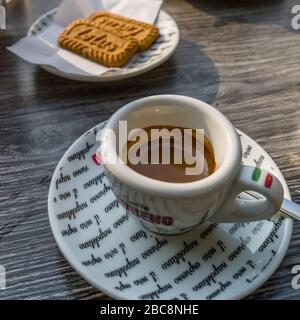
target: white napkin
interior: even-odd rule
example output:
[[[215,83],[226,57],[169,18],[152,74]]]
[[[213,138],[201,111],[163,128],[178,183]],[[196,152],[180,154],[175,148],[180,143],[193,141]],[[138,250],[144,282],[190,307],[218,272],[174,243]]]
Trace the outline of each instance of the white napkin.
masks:
[[[154,23],[162,4],[162,0],[68,0],[63,0],[59,7],[54,20],[47,28],[37,35],[23,38],[15,44],[7,49],[28,62],[40,65],[48,65],[54,67],[67,73],[71,73],[85,76],[98,75],[106,72],[108,68],[84,58],[78,55],[63,49],[58,46],[57,41],[58,36],[69,23],[78,18],[86,18],[96,11],[101,10],[109,11],[115,13],[137,20],[149,23]]]

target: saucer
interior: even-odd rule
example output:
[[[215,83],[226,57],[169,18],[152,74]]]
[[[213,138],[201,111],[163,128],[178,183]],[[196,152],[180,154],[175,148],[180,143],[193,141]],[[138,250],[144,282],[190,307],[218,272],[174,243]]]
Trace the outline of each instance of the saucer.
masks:
[[[95,155],[98,145],[96,138],[97,131],[103,127],[105,123],[101,123],[76,140],[63,156],[55,170],[50,186],[48,201],[49,220],[55,240],[66,259],[79,274],[95,287],[110,296],[119,299],[239,299],[247,296],[266,281],[280,264],[287,250],[291,238],[293,221],[278,214],[271,219],[249,223],[219,224],[204,223],[186,234],[172,236],[158,235],[142,229],[118,203],[104,174],[103,168]],[[243,148],[243,163],[257,165],[274,173],[282,182],[286,198],[291,199],[287,185],[278,168],[268,154],[255,142],[243,133],[239,132]]]
[[[163,10],[160,11],[155,24],[160,29],[160,34],[158,38],[149,49],[144,52],[135,55],[131,61],[125,66],[119,69],[112,69],[98,76],[93,75],[87,76],[80,74],[71,73],[64,69],[60,69],[46,65],[39,65],[45,70],[51,73],[68,79],[93,82],[104,82],[129,78],[142,74],[164,63],[174,52],[179,42],[179,30],[177,25],[173,18]],[[40,33],[51,24],[58,9],[54,8],[40,17],[33,23],[26,36],[36,35]]]

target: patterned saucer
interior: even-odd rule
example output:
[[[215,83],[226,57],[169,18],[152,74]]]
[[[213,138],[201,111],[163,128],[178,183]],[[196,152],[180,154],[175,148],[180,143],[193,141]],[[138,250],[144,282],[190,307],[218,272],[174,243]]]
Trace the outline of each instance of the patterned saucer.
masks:
[[[266,281],[280,264],[287,250],[291,237],[293,221],[278,214],[271,219],[248,223],[224,224],[213,224],[205,223],[190,232],[177,236],[163,236],[143,230],[122,208],[114,196],[100,164],[95,156],[98,145],[95,140],[97,131],[104,126],[103,122],[83,135],[69,148],[60,161],[54,173],[49,190],[48,205],[50,223],[54,237],[63,255],[78,273],[94,286],[112,297],[119,299],[240,299],[251,293]],[[290,195],[284,179],[276,165],[267,153],[255,142],[240,131],[243,148],[243,163],[260,166],[274,173],[283,183],[286,198],[290,199]]]
[[[58,69],[48,65],[39,65],[44,69],[49,72],[62,77],[75,80],[94,82],[104,82],[124,79],[136,76],[146,72],[164,63],[172,54],[175,50],[179,42],[179,29],[174,19],[163,10],[161,10],[156,21],[156,25],[160,31],[160,36],[150,48],[144,52],[136,55],[134,57],[128,64],[120,69],[112,69],[98,76],[93,75],[89,76],[85,76],[81,74],[70,73],[68,70]],[[28,32],[27,36],[36,35],[40,33],[52,23],[55,15],[57,12],[57,7],[41,16],[33,23]]]

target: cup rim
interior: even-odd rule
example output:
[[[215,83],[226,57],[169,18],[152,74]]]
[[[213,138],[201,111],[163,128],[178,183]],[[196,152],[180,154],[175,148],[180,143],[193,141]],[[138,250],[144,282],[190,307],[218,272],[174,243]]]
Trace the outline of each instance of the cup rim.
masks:
[[[126,165],[114,164],[103,162],[104,168],[117,179],[122,181],[123,184],[128,185],[132,188],[151,195],[173,197],[187,197],[196,195],[206,194],[219,188],[228,182],[234,179],[241,164],[242,152],[241,143],[238,135],[235,129],[228,119],[219,111],[210,105],[200,100],[190,97],[179,95],[155,95],[138,99],[128,103],[113,114],[106,123],[105,128],[109,128],[114,129],[118,123],[126,113],[143,107],[146,103],[165,104],[173,103],[185,105],[192,105],[197,108],[202,112],[210,113],[223,127],[226,134],[226,140],[228,144],[226,155],[220,166],[214,173],[203,179],[191,182],[175,183],[157,180],[143,175],[135,171]],[[117,150],[114,149],[112,144],[107,141],[107,152],[119,157]]]

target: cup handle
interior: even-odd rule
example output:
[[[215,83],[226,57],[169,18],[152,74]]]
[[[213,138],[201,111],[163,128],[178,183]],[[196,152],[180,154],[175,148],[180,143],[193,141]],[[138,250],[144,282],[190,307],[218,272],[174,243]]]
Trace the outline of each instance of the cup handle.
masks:
[[[283,188],[281,182],[272,174],[267,171],[257,167],[242,165],[237,175],[232,184],[232,188],[221,207],[209,220],[217,223],[246,222],[265,219],[275,214],[280,210],[283,199]],[[264,196],[264,198],[256,199],[243,199],[237,195],[245,191],[254,191]]]

